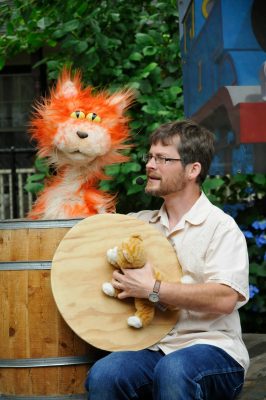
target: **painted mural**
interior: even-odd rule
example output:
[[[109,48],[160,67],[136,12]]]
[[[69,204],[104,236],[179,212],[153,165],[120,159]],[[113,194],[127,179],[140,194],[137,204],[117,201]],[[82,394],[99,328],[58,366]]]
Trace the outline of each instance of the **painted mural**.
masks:
[[[216,136],[216,155],[211,168],[211,175],[231,173],[266,173],[266,27],[265,23],[266,13],[266,0],[178,0],[180,23],[180,38],[183,72],[185,115],[212,130]]]

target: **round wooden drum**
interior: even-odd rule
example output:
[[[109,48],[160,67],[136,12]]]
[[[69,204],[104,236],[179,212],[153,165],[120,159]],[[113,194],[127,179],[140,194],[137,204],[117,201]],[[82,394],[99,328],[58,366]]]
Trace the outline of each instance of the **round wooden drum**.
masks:
[[[34,399],[38,396],[44,396],[48,399],[65,399],[73,395],[75,399],[84,398],[84,382],[90,361],[94,356],[93,349],[73,332],[61,317],[56,305],[51,291],[50,280],[51,261],[58,245],[68,230],[76,224],[78,220],[38,221],[29,221],[16,220],[0,222],[0,346],[0,397]]]
[[[73,227],[66,235],[58,247],[53,259],[51,275],[52,290],[58,307],[63,317],[76,334],[85,341],[100,349],[111,351],[120,350],[136,350],[145,348],[157,342],[171,330],[177,321],[178,317],[178,311],[160,311],[156,309],[155,317],[150,325],[139,329],[132,328],[127,325],[127,318],[135,313],[133,299],[121,300],[106,296],[101,289],[103,283],[111,280],[113,268],[106,259],[106,251],[122,242],[132,234],[141,234],[147,254],[147,258],[152,262],[154,266],[162,272],[169,282],[176,282],[180,280],[181,270],[174,249],[164,236],[150,225],[133,217],[119,214],[101,214],[84,219]]]

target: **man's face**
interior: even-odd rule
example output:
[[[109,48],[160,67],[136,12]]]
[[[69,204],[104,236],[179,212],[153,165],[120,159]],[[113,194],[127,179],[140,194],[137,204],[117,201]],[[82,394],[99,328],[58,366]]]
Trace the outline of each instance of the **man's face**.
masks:
[[[163,197],[180,191],[184,189],[187,183],[185,167],[182,164],[180,160],[180,156],[178,152],[176,143],[167,145],[163,145],[159,142],[152,145],[149,152],[150,156],[154,156],[146,163],[147,182],[145,192],[154,196]],[[160,157],[175,159],[167,161],[161,160],[162,162],[156,163],[156,156],[158,161],[160,161]]]

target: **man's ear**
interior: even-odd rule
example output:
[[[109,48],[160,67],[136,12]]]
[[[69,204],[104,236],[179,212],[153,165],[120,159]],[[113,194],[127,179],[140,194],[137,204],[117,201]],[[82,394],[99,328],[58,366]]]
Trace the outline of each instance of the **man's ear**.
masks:
[[[187,175],[190,181],[191,180],[196,180],[199,175],[201,171],[201,164],[199,162],[195,162],[187,165],[188,170],[187,171]]]

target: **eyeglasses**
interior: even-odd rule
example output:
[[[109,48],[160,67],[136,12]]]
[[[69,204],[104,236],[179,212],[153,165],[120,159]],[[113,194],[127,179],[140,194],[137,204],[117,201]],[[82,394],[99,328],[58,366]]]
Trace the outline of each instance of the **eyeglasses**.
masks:
[[[142,156],[142,160],[146,163],[147,163],[153,159],[154,159],[155,163],[158,164],[162,165],[163,164],[169,164],[175,161],[182,161],[182,159],[178,158],[172,158],[160,156],[154,156],[151,154],[145,154]]]

